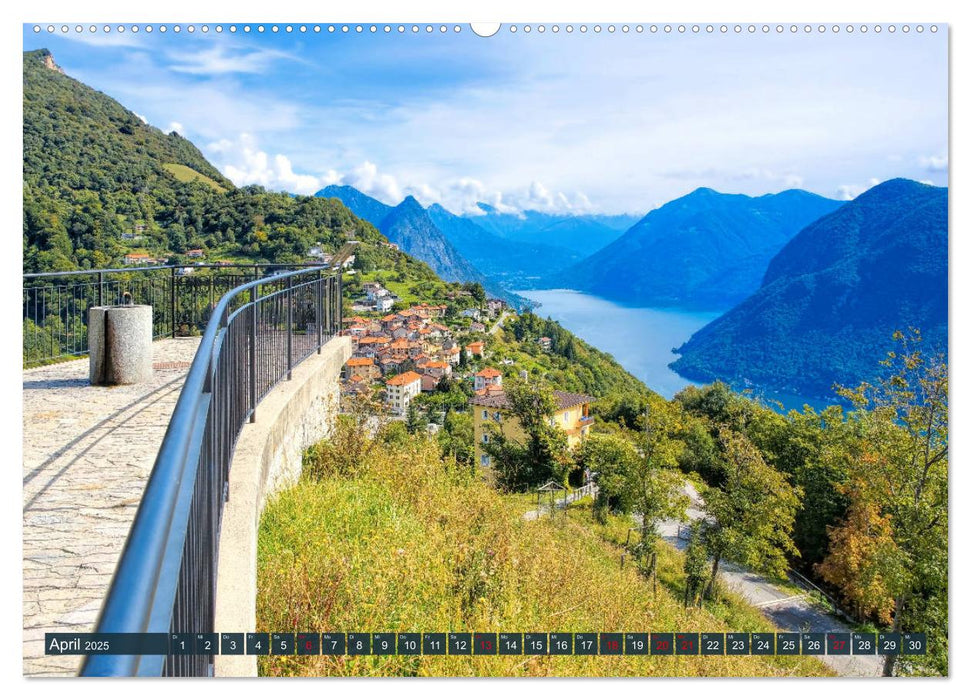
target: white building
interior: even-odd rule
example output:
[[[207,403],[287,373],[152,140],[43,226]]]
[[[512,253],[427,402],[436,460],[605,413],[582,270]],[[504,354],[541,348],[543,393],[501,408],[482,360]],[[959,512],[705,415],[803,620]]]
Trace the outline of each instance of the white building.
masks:
[[[489,386],[501,387],[502,383],[502,374],[497,370],[488,366],[474,375],[474,391],[478,392]]]
[[[390,379],[386,382],[387,400],[393,413],[403,415],[407,412],[410,401],[421,393],[421,375],[412,371],[407,371]]]

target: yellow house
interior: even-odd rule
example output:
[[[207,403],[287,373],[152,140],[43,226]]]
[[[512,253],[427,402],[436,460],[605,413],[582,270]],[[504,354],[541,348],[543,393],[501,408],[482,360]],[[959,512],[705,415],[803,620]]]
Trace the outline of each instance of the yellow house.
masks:
[[[521,440],[525,437],[518,420],[510,415],[508,401],[504,392],[499,390],[474,396],[470,401],[474,424],[475,462],[483,472],[491,471],[491,457],[483,448],[499,424],[506,437],[516,440]],[[558,406],[551,420],[566,433],[569,446],[573,448],[587,435],[591,428],[594,419],[589,416],[589,405],[596,399],[586,395],[554,390],[553,394]]]

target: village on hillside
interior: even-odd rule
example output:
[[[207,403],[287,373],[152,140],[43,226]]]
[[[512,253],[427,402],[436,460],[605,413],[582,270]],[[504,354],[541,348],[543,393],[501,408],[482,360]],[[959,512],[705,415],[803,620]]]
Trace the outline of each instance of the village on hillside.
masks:
[[[342,334],[351,337],[353,356],[345,363],[341,394],[346,397],[369,397],[381,403],[392,419],[404,420],[416,407],[418,397],[447,391],[456,386],[464,386],[470,399],[462,409],[472,411],[475,426],[476,464],[487,470],[490,466],[489,455],[479,448],[489,440],[487,421],[498,423],[509,409],[502,384],[504,367],[522,379],[529,379],[525,369],[516,370],[513,360],[492,355],[489,348],[490,340],[513,311],[502,300],[490,298],[480,307],[465,308],[450,314],[448,304],[433,305],[420,303],[396,312],[390,311],[398,299],[377,281],[363,284],[364,297],[355,301],[352,307],[359,314],[345,319]],[[555,391],[558,409],[553,419],[566,433],[572,445],[588,433],[593,420],[588,414],[592,396]],[[549,350],[550,338],[540,338],[536,341],[543,350]],[[433,433],[441,426],[431,419],[427,429]]]

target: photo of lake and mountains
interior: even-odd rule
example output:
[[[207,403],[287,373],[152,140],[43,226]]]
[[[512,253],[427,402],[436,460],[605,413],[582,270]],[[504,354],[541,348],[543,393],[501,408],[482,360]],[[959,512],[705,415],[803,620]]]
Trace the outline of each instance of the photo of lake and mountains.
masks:
[[[931,24],[784,25],[518,24],[116,24],[23,26],[23,675],[30,676],[948,677],[948,27]]]

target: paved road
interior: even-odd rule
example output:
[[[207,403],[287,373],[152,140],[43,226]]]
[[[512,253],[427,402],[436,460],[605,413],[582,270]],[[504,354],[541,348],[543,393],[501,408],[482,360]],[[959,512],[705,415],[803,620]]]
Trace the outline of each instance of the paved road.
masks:
[[[503,327],[503,323],[505,319],[510,313],[509,311],[505,310],[501,312],[500,316],[492,327],[488,332],[491,335],[496,333],[499,328]]]
[[[43,655],[44,632],[60,631],[91,632],[183,382],[198,345],[198,337],[162,340],[153,344],[154,377],[151,382],[136,386],[93,387],[88,384],[88,358],[23,371],[23,675],[75,675],[80,657]]]
[[[722,584],[734,591],[749,602],[762,610],[763,614],[782,630],[814,632],[848,632],[852,631],[845,623],[820,608],[804,595],[794,595],[772,583],[763,577],[730,563],[723,563],[720,568],[720,579]],[[873,677],[882,675],[883,656],[820,656],[822,660],[841,676],[854,677]],[[685,524],[675,520],[663,521],[659,529],[665,540],[679,549],[685,549],[688,541],[680,536]],[[704,517],[703,501],[693,486],[686,483],[684,493],[692,500],[687,512],[689,520],[694,521]]]

